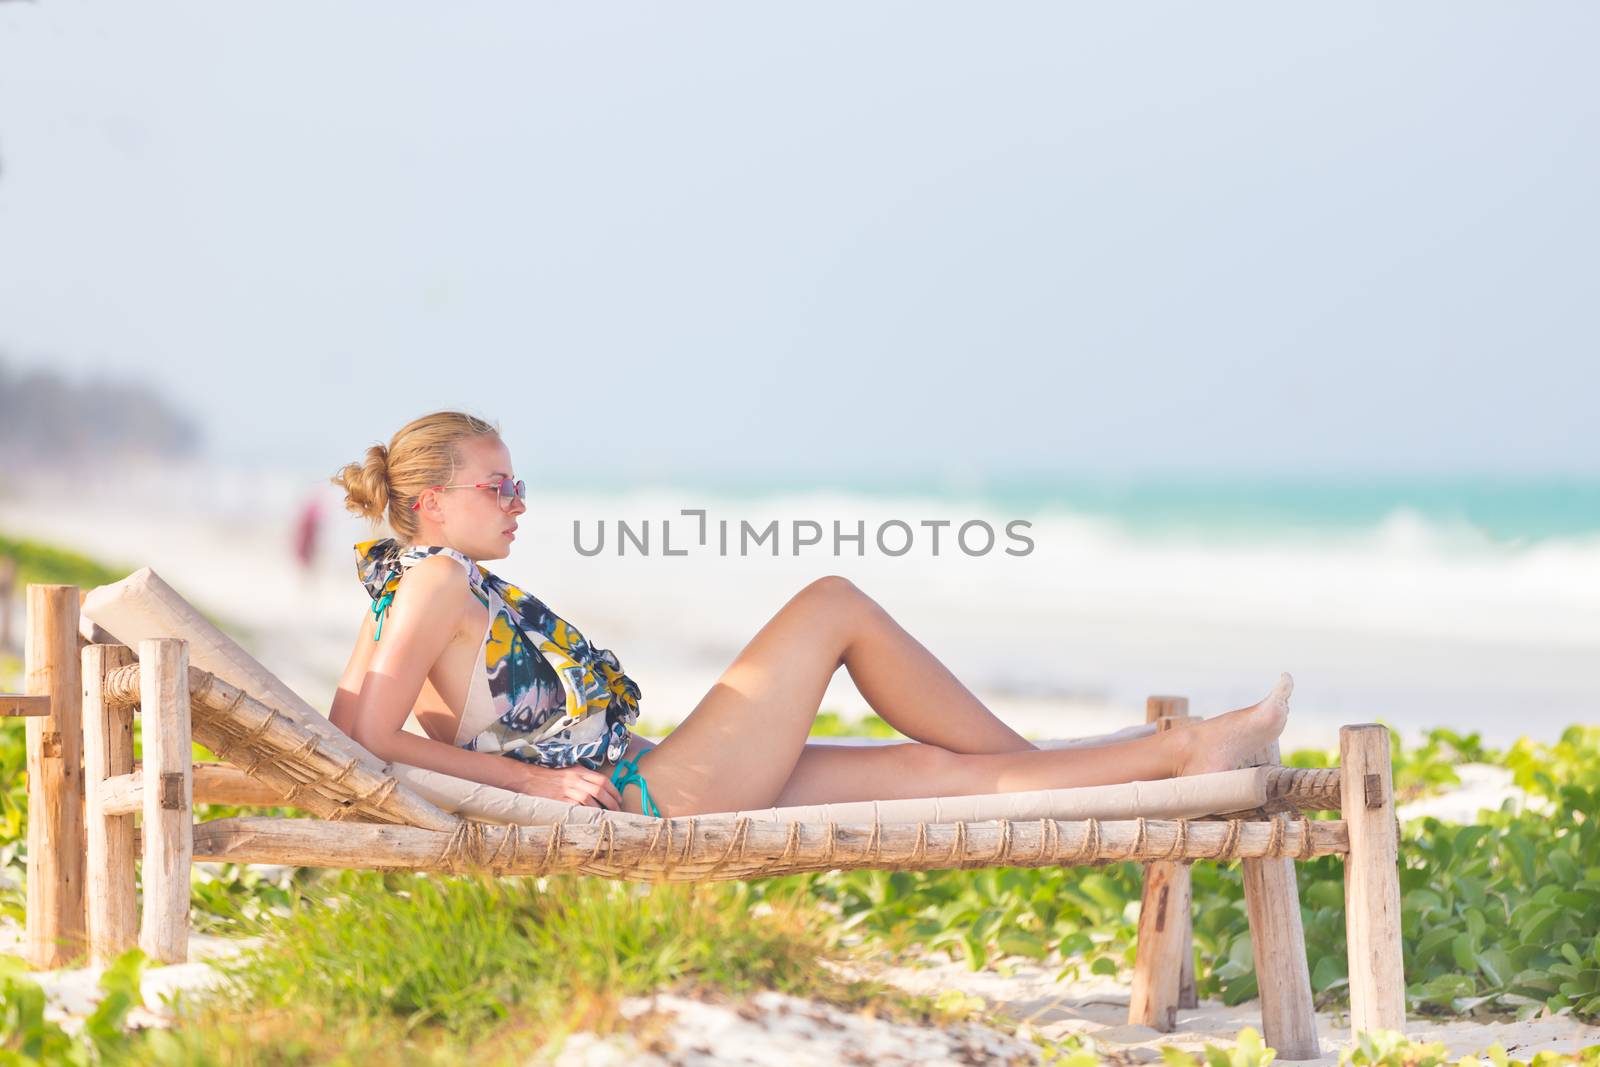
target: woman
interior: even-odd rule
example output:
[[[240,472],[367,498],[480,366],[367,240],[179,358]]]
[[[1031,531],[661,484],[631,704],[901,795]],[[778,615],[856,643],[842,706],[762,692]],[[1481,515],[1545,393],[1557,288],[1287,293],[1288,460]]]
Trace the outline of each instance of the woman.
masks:
[[[330,711],[333,723],[378,756],[533,795],[633,812],[670,816],[827,802],[975,794],[1147,780],[1234,768],[1273,741],[1285,726],[1292,680],[1286,673],[1262,702],[1174,731],[1092,748],[1040,750],[1003,723],[878,604],[844,577],[824,576],[802,588],[759,630],[683,722],[656,746],[627,729],[637,718],[639,690],[615,659],[530,594],[488,572],[478,561],[506,558],[525,504],[509,452],[493,425],[466,413],[443,411],[417,418],[333,479],[347,490],[346,507],[377,522],[386,516],[397,537],[358,543],[358,573],[374,600]],[[841,664],[878,715],[914,741],[865,747],[806,743],[826,686]],[[401,729],[413,708],[426,738]]]

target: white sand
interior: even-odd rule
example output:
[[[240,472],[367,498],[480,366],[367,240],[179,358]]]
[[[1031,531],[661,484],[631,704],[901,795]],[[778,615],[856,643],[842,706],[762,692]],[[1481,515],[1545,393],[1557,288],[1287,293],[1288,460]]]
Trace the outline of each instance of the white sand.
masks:
[[[642,1041],[630,1032],[602,1038],[580,1032],[547,1057],[560,1067],[600,1067],[732,1064],[753,1067],[831,1067],[852,1063],[896,1065],[1026,1064],[1038,1062],[1038,1046],[981,1025],[963,1024],[941,1027],[897,1023],[766,990],[738,1002],[716,1003],[668,994],[625,998],[620,1012],[650,1035]]]
[[[189,935],[189,962],[170,965],[149,965],[141,977],[141,989],[146,1007],[130,1012],[127,1023],[130,1028],[173,1026],[181,1015],[181,997],[218,985],[220,974],[208,961],[237,954],[256,940],[247,938],[226,938],[191,931]],[[26,978],[40,985],[46,996],[45,1018],[58,1022],[67,1032],[76,1032],[104,995],[98,984],[103,968],[93,966],[29,972]],[[0,923],[0,954],[23,955],[23,928],[10,921]]]

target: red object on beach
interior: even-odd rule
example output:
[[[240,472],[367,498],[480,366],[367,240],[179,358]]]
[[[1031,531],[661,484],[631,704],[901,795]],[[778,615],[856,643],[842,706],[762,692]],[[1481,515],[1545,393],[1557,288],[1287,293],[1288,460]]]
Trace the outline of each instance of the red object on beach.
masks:
[[[316,498],[311,498],[302,509],[297,526],[294,552],[297,559],[303,569],[310,569],[314,560],[318,528],[320,524],[321,512],[320,504]]]

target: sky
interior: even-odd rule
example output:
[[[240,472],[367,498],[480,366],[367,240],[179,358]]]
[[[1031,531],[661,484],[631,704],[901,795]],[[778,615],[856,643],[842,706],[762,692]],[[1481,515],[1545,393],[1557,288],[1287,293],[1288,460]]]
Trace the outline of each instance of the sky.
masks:
[[[1535,474],[1600,472],[1592,421],[1600,380],[1600,209],[1599,6],[1582,2],[1161,5],[885,3],[136,3],[0,2],[0,353],[12,363],[149,383],[200,420],[216,455],[332,469],[426,410],[460,406],[501,423],[522,471],[649,478],[1136,474]]]

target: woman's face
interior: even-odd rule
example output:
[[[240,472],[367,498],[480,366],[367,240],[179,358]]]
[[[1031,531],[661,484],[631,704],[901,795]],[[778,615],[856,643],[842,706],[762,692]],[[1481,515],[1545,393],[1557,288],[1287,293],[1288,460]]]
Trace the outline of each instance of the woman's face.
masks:
[[[508,557],[519,516],[527,510],[522,500],[515,500],[509,512],[502,510],[496,492],[489,488],[458,488],[423,493],[423,507],[419,510],[417,543],[447,545],[477,561]],[[509,451],[499,437],[473,438],[460,443],[459,450],[462,461],[449,484],[466,485],[516,479]]]

